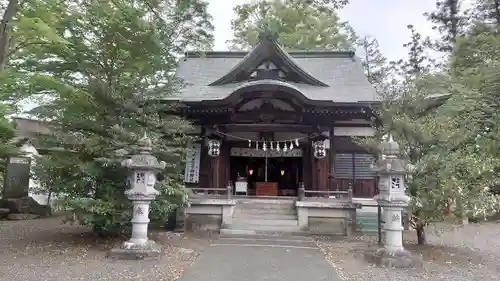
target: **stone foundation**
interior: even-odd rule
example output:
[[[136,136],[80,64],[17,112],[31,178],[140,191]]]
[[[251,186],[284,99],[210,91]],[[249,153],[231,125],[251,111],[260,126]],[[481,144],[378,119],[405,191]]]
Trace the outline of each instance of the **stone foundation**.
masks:
[[[204,231],[209,232],[218,232],[227,225],[231,225],[234,208],[236,200],[205,198],[194,198],[190,200],[189,208],[188,206],[185,213],[184,228],[186,232]]]
[[[345,218],[339,218],[317,217],[309,217],[309,232],[312,234],[328,234],[341,235],[345,235],[346,223]]]
[[[191,232],[202,231],[217,232],[220,230],[222,222],[222,215],[208,214],[186,214],[184,225],[186,231]]]
[[[413,255],[411,252],[406,250],[394,252],[389,251],[385,248],[380,248],[376,249],[370,249],[365,252],[365,256],[366,260],[377,265],[382,267],[397,268],[419,268],[423,266],[423,262],[420,256]]]
[[[8,209],[10,214],[31,214],[41,216],[49,216],[51,212],[50,206],[46,205],[41,205],[30,196],[19,198],[14,198],[0,199],[0,209]]]
[[[361,204],[354,203],[340,200],[316,200],[311,198],[311,199],[296,202],[299,224],[300,228],[313,234],[340,235],[350,236],[356,230],[356,210],[361,208]]]
[[[137,245],[127,242],[124,243],[118,247],[114,248],[108,253],[108,257],[116,259],[135,260],[145,260],[156,259],[160,257],[163,253],[163,248],[158,244],[152,240],[150,240],[144,245]]]

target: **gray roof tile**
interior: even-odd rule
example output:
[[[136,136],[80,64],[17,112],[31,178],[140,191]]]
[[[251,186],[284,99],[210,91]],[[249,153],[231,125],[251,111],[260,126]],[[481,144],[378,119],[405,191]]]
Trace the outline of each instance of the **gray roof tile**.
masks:
[[[307,72],[328,85],[330,87],[321,87],[298,83],[289,83],[299,89],[307,98],[314,100],[340,102],[377,101],[377,92],[368,81],[364,73],[361,62],[357,57],[338,52],[290,52],[296,63]],[[223,99],[230,95],[233,91],[244,83],[237,83],[218,86],[207,86],[211,83],[225,75],[243,59],[246,53],[238,52],[211,52],[201,56],[192,54],[179,60],[177,71],[178,77],[182,79],[186,85],[179,93],[168,98],[185,101],[195,101]]]

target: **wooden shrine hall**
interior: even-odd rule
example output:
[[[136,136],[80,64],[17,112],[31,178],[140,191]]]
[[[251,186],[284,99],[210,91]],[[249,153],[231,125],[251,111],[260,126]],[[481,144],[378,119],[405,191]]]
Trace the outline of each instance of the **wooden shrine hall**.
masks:
[[[298,188],[302,185],[306,190],[329,191],[344,191],[351,187],[354,197],[373,197],[375,193],[375,177],[369,169],[373,156],[354,142],[353,137],[369,137],[374,134],[372,106],[377,103],[377,93],[365,76],[361,63],[352,52],[333,52],[315,51],[287,52],[279,44],[274,36],[268,32],[260,35],[260,42],[251,52],[214,52],[200,53],[188,52],[178,63],[177,74],[186,84],[177,95],[169,98],[186,104],[181,113],[195,124],[195,134],[201,137],[201,141],[193,146],[186,163],[185,180],[188,187],[211,189],[224,189],[230,184],[234,193],[252,196],[297,196]]]

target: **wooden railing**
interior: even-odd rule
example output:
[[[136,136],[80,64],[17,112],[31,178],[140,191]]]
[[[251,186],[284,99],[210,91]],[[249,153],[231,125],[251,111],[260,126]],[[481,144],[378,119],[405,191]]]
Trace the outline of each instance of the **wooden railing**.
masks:
[[[301,201],[306,199],[307,198],[321,198],[335,200],[342,199],[346,199],[350,202],[352,201],[353,197],[353,191],[352,186],[349,186],[348,190],[346,191],[330,191],[310,190],[306,190],[304,185],[305,184],[301,183],[298,190],[298,197]]]
[[[229,199],[227,200],[232,199],[233,195],[232,189],[232,185],[227,185],[226,189],[220,188],[189,188],[191,192],[189,195],[190,198],[210,198]]]

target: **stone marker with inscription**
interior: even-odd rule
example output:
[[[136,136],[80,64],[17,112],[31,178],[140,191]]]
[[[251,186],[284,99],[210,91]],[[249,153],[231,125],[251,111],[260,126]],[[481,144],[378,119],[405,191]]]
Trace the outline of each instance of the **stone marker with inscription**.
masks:
[[[29,195],[29,185],[31,165],[31,159],[28,157],[10,157],[7,165],[5,178],[4,181],[4,188],[2,196],[4,198],[19,198],[24,197]]]

